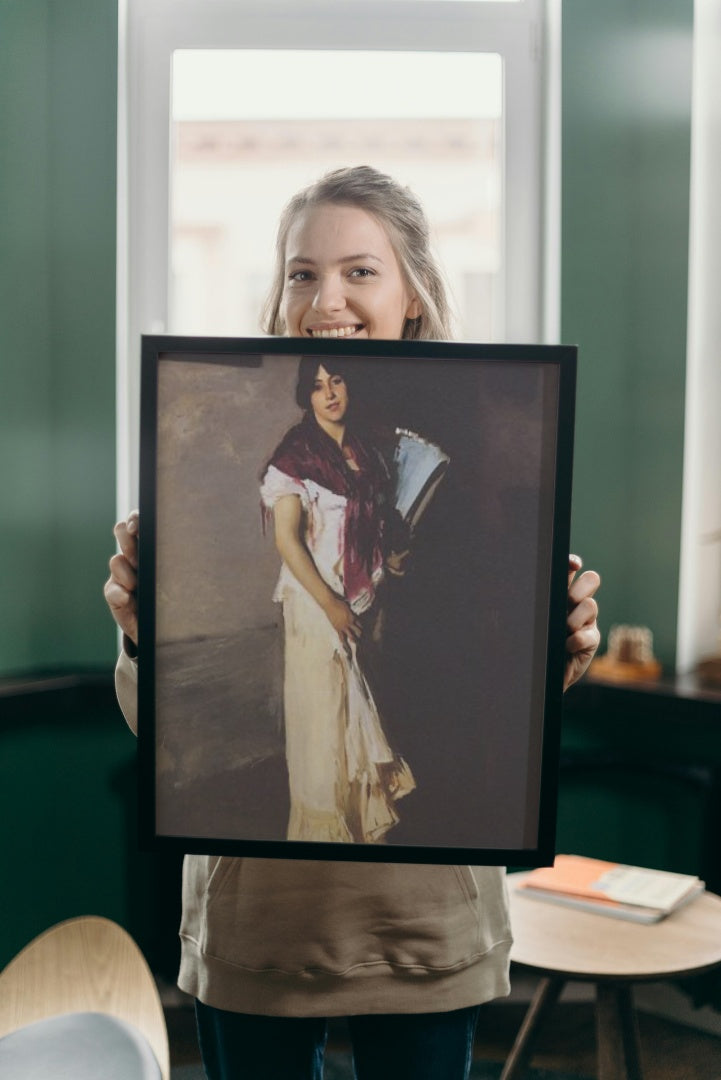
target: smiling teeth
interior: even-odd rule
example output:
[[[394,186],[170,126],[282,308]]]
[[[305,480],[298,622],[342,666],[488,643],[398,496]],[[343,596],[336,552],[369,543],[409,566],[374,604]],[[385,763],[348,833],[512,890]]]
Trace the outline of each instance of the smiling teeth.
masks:
[[[350,336],[357,332],[359,326],[349,326],[345,327],[317,330],[311,330],[310,332],[313,337],[326,338],[334,338]]]

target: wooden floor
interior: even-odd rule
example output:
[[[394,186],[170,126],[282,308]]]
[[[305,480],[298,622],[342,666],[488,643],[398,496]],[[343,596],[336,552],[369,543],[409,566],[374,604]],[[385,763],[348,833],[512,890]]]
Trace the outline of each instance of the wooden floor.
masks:
[[[644,1080],[721,1080],[721,1038],[640,1012],[639,1025]],[[536,1066],[586,1077],[596,1077],[594,1016],[592,1002],[561,1002],[548,1019],[540,1035],[533,1061]],[[501,1062],[506,1059],[527,1007],[521,1003],[494,1003],[482,1009],[476,1043],[476,1058]],[[172,1065],[188,1064],[199,1060],[192,1007],[184,1006],[166,1009],[170,1041]],[[345,1042],[343,1023],[333,1023],[329,1039],[338,1046]]]

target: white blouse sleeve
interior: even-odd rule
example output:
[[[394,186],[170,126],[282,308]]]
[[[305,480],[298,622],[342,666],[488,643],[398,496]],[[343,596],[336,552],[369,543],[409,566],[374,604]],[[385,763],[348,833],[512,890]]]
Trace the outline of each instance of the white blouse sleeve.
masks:
[[[300,497],[303,508],[307,510],[309,502],[307,489],[303,482],[284,473],[271,464],[263,477],[260,489],[261,498],[264,506],[271,510],[281,497],[288,495],[296,495]]]

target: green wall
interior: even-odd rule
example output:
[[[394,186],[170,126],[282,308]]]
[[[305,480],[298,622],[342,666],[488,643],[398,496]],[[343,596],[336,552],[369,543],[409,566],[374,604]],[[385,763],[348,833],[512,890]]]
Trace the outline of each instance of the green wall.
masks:
[[[37,675],[50,669],[101,670],[100,682],[57,691],[37,682],[24,690],[0,682],[0,833],[6,869],[0,933],[0,967],[28,940],[54,922],[73,915],[96,913],[118,920],[147,944],[147,913],[153,904],[155,860],[138,855],[133,819],[135,804],[135,741],[118,714],[110,674],[116,647],[115,631],[102,597],[115,513],[115,211],[117,39],[117,0],[0,0],[0,529],[0,676]]]
[[[568,0],[563,6],[562,341],[579,344],[579,376],[572,545],[602,574],[601,625],[604,634],[613,623],[645,624],[653,629],[657,656],[670,668],[675,656],[683,443],[690,147],[692,0]]]
[[[117,35],[117,0],[0,0],[0,340],[0,507],[0,563],[3,568],[0,625],[0,675],[59,667],[85,668],[112,663],[116,639],[100,592],[113,542],[111,529],[114,518],[115,212]]]
[[[721,809],[721,732],[718,727],[718,702],[676,697],[673,692],[650,694],[628,687],[581,683],[569,691],[565,700],[562,762],[557,833],[557,850],[680,872],[700,874],[713,891],[721,889],[721,854],[718,843],[718,822]]]

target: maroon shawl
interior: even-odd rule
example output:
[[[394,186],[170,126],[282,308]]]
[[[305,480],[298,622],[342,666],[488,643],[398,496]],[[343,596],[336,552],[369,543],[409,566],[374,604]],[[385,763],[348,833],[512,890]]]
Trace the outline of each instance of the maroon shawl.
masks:
[[[343,575],[346,597],[351,601],[368,589],[373,592],[372,574],[382,565],[385,520],[388,509],[389,475],[378,450],[347,427],[345,432],[343,448],[353,453],[358,471],[349,468],[339,444],[323,430],[311,414],[307,415],[286,434],[268,462],[282,472],[299,481],[309,480],[347,499],[345,522]]]

